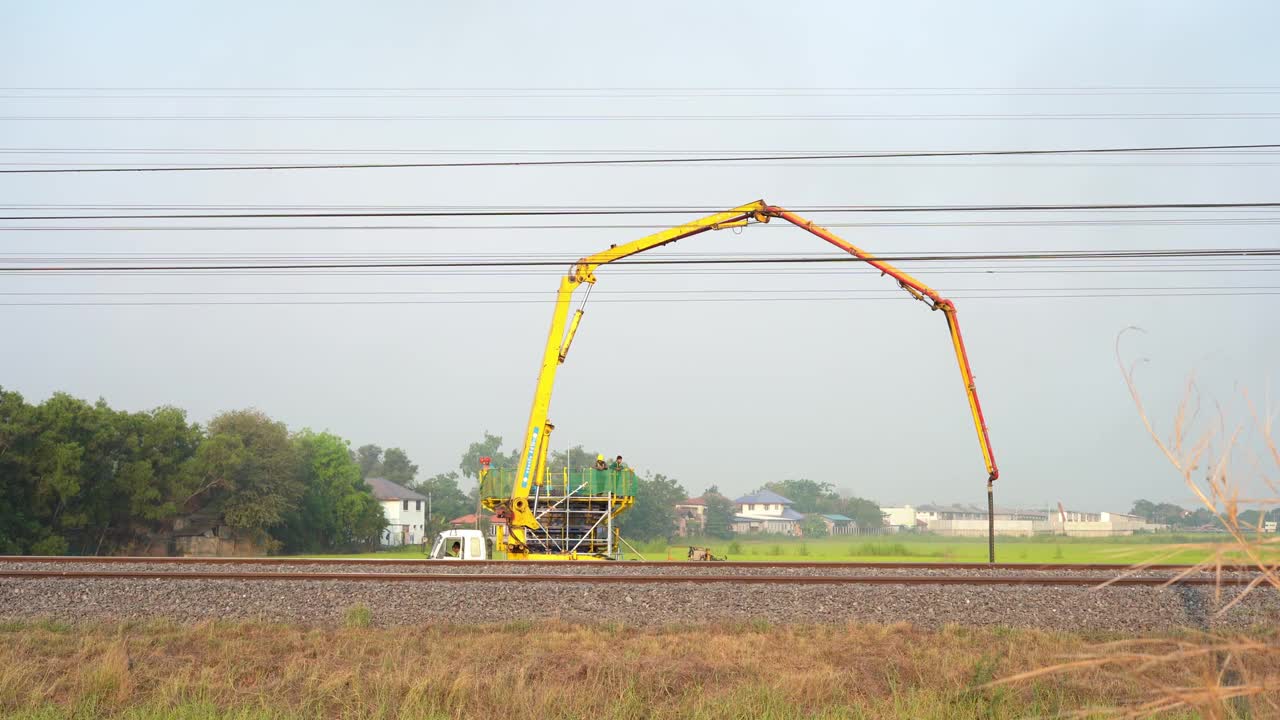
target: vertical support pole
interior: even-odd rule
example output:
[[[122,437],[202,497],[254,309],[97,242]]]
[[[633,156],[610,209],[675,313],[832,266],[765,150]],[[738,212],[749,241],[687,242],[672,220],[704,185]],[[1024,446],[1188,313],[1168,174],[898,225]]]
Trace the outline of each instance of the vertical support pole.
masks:
[[[988,535],[989,545],[989,564],[995,564],[994,521],[993,481],[990,476],[987,483],[988,505],[988,519],[989,531]]]
[[[608,515],[607,528],[606,553],[611,560],[614,556],[612,519],[613,515],[614,493],[610,491],[608,504],[606,510]]]

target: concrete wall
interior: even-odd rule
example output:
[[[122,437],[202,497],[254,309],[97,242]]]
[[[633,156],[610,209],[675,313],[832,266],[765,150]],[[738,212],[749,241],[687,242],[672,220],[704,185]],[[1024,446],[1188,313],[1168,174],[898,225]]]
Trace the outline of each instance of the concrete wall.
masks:
[[[1051,535],[1074,537],[1107,537],[1133,534],[1139,531],[1156,531],[1164,527],[1141,522],[1124,521],[1123,517],[1106,522],[1067,522],[1065,528],[1059,519],[1055,517],[1050,521],[1005,520],[997,519],[994,527],[996,535],[1012,536]],[[940,535],[955,536],[986,536],[988,529],[987,521],[974,520],[934,520],[928,524],[929,531]]]
[[[193,557],[251,556],[263,555],[264,551],[261,545],[244,538],[234,538],[218,537],[211,534],[196,536],[181,536],[174,539],[175,552],[178,556]]]
[[[988,532],[988,522],[984,520],[934,520],[929,522],[928,531],[945,536],[986,536]],[[1049,532],[1047,523],[1024,520],[1004,520],[996,519],[994,526],[996,535],[1013,536],[1029,536]]]
[[[885,518],[886,525],[893,527],[899,527],[914,528],[917,521],[917,514],[915,508],[909,504],[901,507],[884,507],[879,509]]]

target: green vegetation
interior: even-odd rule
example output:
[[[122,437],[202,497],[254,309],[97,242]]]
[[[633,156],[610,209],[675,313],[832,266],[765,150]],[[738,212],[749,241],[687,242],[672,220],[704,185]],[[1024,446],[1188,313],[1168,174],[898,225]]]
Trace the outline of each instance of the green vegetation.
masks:
[[[735,513],[735,508],[731,500],[719,492],[718,487],[713,485],[705,491],[702,497],[705,502],[705,531],[709,537],[724,540],[734,538],[733,520]]]
[[[516,621],[500,625],[381,628],[348,622],[342,629],[222,622],[182,625],[164,622],[77,625],[73,633],[52,631],[33,621],[0,625],[0,716],[30,720],[86,720],[90,718],[208,720],[220,718],[287,720],[322,717],[391,718],[503,717],[510,714],[514,688],[522,715],[550,720],[735,719],[865,718],[918,719],[1052,717],[1088,706],[1108,706],[1143,697],[1149,690],[1100,666],[1045,681],[990,687],[985,683],[1080,654],[1095,636],[1003,629],[949,627],[927,631],[907,625],[794,626],[751,621],[708,626],[633,628]],[[1180,680],[1180,664],[1158,665],[1152,682],[1173,685]],[[503,637],[503,663],[494,663],[493,637]],[[506,667],[518,668],[510,678],[495,676]]]
[[[858,527],[869,528],[880,527],[883,520],[878,504],[856,496],[841,496],[831,483],[813,481],[806,479],[789,479],[781,481],[767,483],[764,488],[783,496],[793,502],[792,509],[799,513],[841,514],[853,519]]]
[[[805,539],[770,536],[755,537],[739,535],[731,542],[710,538],[689,538],[671,546],[670,559],[684,559],[684,547],[691,545],[710,547],[714,555],[727,555],[731,561],[784,561],[829,562],[852,561],[984,562],[988,559],[986,538],[964,538],[903,534],[877,537],[843,536]],[[1213,552],[1210,544],[1222,543],[1224,547],[1230,547],[1229,539],[1221,533],[1203,534],[1160,534],[1098,538],[1040,537],[997,537],[997,561],[1015,563],[1111,563],[1124,565],[1151,560],[1170,563],[1194,563],[1210,558]],[[651,554],[646,552],[646,559],[662,559]]]
[[[37,405],[28,404],[19,393],[0,391],[0,554],[103,554],[144,553],[170,545],[176,519],[230,527],[238,538],[288,552],[340,551],[375,547],[386,521],[367,487],[361,482],[358,466],[345,441],[333,435],[305,430],[295,434],[258,410],[224,412],[204,427],[187,421],[184,411],[170,407],[135,413],[113,410],[103,400],[93,404],[59,393]]]
[[[372,614],[371,609],[366,605],[361,603],[350,607],[344,612],[344,625],[348,628],[368,628],[372,623]]]
[[[772,536],[751,537],[739,535],[729,542],[711,538],[688,538],[669,543],[663,540],[629,541],[645,560],[685,560],[689,545],[709,547],[716,556],[727,556],[730,561],[865,562],[985,562],[987,558],[986,538],[961,538],[915,535],[868,537],[845,536],[814,539],[783,538]],[[1231,547],[1222,534],[1162,534],[1107,538],[997,538],[997,561],[1013,563],[1106,563],[1126,565],[1153,559],[1169,563],[1193,563],[1211,558],[1214,544]],[[310,555],[316,557],[395,559],[422,559],[424,551],[418,546],[354,554]],[[632,552],[626,552],[627,558],[638,559]]]

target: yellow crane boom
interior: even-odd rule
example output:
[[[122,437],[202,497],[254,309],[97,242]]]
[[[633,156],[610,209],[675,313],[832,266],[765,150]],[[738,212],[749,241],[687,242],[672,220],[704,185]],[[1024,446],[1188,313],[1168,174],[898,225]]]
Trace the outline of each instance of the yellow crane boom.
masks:
[[[794,213],[758,200],[721,213],[710,215],[580,259],[560,281],[551,324],[539,371],[533,402],[509,498],[497,506],[497,516],[507,523],[505,544],[518,556],[527,553],[524,543],[526,531],[539,529],[539,524],[529,506],[529,496],[533,487],[541,483],[545,473],[549,447],[548,438],[554,427],[547,417],[558,366],[564,362],[583,316],[583,309],[577,310],[570,319],[569,309],[574,292],[583,284],[593,285],[596,281],[595,270],[603,265],[707,231],[769,222],[771,218],[783,219],[838,247],[895,279],[904,290],[933,309],[942,311],[947,322],[988,475],[989,507],[992,484],[999,475],[953,303],[911,276]]]

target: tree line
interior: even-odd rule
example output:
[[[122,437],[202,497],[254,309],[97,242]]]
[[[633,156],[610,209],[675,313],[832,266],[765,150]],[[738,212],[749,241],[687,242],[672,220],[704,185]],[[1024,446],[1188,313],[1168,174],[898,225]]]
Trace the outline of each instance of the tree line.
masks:
[[[634,506],[618,518],[617,526],[626,537],[643,541],[668,540],[675,537],[679,524],[675,506],[690,497],[683,483],[662,473],[648,472],[637,477],[638,486]],[[793,501],[793,509],[804,514],[842,514],[852,518],[862,528],[882,527],[883,519],[878,504],[869,500],[837,492],[832,484],[804,479],[789,479],[765,484],[761,489],[771,490]],[[502,437],[485,432],[482,440],[471,444],[460,459],[459,468],[465,478],[475,478],[481,457],[489,457],[493,469],[512,469],[518,466],[518,449],[502,450]],[[721,493],[717,485],[710,485],[699,497],[704,500],[705,534],[714,539],[731,539],[734,535],[733,522],[736,512],[733,501]],[[588,468],[601,453],[574,446],[549,453],[547,465],[551,473],[560,472],[565,468]],[[827,534],[827,525],[815,517],[801,524],[807,537]],[[456,472],[435,477],[436,488],[459,479]],[[467,500],[470,504],[467,512],[475,512],[475,490]],[[449,489],[456,490],[456,483]]]
[[[30,404],[18,393],[0,389],[0,554],[107,554],[164,552],[173,539],[175,519],[203,517],[272,552],[344,551],[375,546],[386,522],[381,509],[361,478],[360,469],[347,441],[328,432],[292,431],[257,410],[226,411],[203,426],[188,421],[184,411],[170,406],[142,412],[115,411],[102,400],[92,404],[60,392],[39,404]]]
[[[21,394],[0,388],[0,554],[151,554],[171,551],[177,520],[205,519],[273,553],[341,552],[376,547],[387,520],[364,478],[379,476],[429,496],[428,536],[445,528],[450,520],[479,510],[477,477],[480,457],[492,457],[492,468],[515,468],[518,450],[502,451],[502,437],[486,433],[463,452],[456,469],[418,479],[419,469],[402,449],[365,445],[353,450],[347,440],[327,432],[293,431],[256,409],[223,412],[204,426],[189,421],[184,410],[168,406],[141,412],[126,412],[59,393],[38,404],[28,403]],[[628,537],[644,541],[674,538],[679,523],[674,507],[689,496],[683,483],[660,472],[639,475],[635,505],[619,518],[618,528]],[[828,483],[787,479],[764,486],[795,501],[796,511],[847,514],[862,526],[879,525],[879,511],[871,501],[839,496]],[[720,539],[733,537],[734,503],[712,485],[701,494],[706,504],[706,534]],[[549,454],[549,470],[590,467],[598,453],[577,446]]]
[[[1210,510],[1203,507],[1193,510],[1189,510],[1176,504],[1165,502],[1158,503],[1143,499],[1138,499],[1133,506],[1129,513],[1138,516],[1151,523],[1168,525],[1176,529],[1191,529],[1209,527],[1218,528],[1222,526],[1221,520]],[[1243,527],[1255,527],[1266,521],[1280,519],[1280,510],[1267,511],[1252,509],[1239,512],[1238,520]]]

